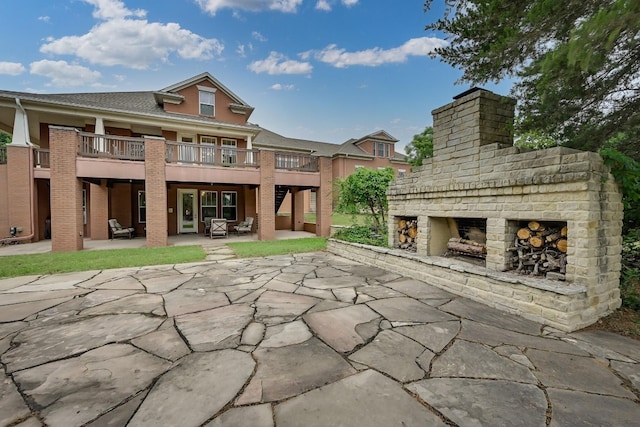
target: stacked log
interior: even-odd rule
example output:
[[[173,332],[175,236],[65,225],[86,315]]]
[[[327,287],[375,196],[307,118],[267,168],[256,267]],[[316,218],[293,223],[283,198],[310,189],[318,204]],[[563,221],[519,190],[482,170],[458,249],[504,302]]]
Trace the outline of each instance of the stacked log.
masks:
[[[416,241],[418,232],[417,223],[417,219],[401,219],[397,221],[398,244],[398,248],[414,252],[418,251],[417,250],[417,241]]]
[[[444,256],[451,255],[464,255],[471,256],[479,258],[486,258],[486,245],[482,243],[477,242],[473,240],[453,237],[454,238],[450,238],[447,244],[447,252]]]
[[[567,227],[554,224],[535,221],[530,221],[526,226],[517,230],[514,246],[507,250],[514,253],[511,259],[511,269],[521,274],[526,274],[536,276],[545,276],[550,279],[559,280],[564,280],[566,271],[567,233]]]

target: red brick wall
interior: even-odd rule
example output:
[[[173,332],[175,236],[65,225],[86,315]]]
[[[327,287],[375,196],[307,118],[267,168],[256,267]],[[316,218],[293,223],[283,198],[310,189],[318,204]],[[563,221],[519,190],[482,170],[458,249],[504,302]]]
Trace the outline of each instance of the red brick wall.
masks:
[[[295,189],[293,192],[291,212],[292,212],[292,231],[303,231],[304,227],[305,200],[305,195],[309,191],[302,191]]]
[[[89,234],[92,240],[105,240],[109,238],[108,213],[109,192],[105,180],[101,180],[101,185],[90,184],[87,194],[89,204],[88,211],[88,225],[90,229]]]
[[[8,186],[8,165],[0,165],[0,238],[3,238],[9,236],[9,209]]]
[[[154,138],[145,138],[145,167],[146,215],[146,243],[148,247],[167,246],[168,231],[167,226],[168,221],[167,208],[167,195],[165,165],[165,143],[164,139]]]
[[[63,251],[70,251],[83,249],[82,181],[76,177],[76,153],[79,140],[79,135],[74,129],[51,126],[49,130],[50,135],[51,189],[50,197],[51,201],[52,227],[52,251],[56,252]]]
[[[321,182],[316,197],[316,235],[326,237],[330,236],[333,190],[332,167],[332,159],[327,157],[319,157],[319,163]]]
[[[32,147],[24,146],[7,145],[7,181],[10,194],[8,208],[9,226],[21,227],[23,231],[17,236],[25,236],[30,235],[33,231],[31,227],[31,213],[30,209],[33,202],[31,198],[32,194],[30,190],[31,180],[30,172],[33,168],[30,155],[32,151]],[[8,234],[8,228],[4,233]]]
[[[128,183],[116,183],[111,189],[111,201],[109,218],[113,218],[118,219],[118,222],[123,226],[129,227],[134,223],[133,220],[132,197],[138,197],[137,194],[132,196],[132,184]]]
[[[258,234],[260,240],[275,240],[275,157],[274,152],[263,150],[259,152],[260,158],[260,177],[259,198],[259,223]]]

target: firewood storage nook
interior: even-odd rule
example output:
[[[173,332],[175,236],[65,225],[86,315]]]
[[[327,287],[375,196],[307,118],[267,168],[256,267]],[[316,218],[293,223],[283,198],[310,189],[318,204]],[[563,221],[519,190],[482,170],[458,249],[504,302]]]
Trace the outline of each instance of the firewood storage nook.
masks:
[[[375,248],[330,241],[330,250],[358,261],[373,264],[506,311],[567,331],[572,331],[590,325],[621,305],[619,289],[622,217],[621,195],[613,178],[606,170],[599,154],[560,147],[536,151],[527,151],[514,147],[511,131],[515,101],[481,89],[472,89],[454,98],[454,102],[433,111],[434,155],[406,176],[397,179],[389,188],[389,248]],[[409,218],[416,221],[415,253],[398,249],[398,223]],[[477,244],[481,247],[475,255],[462,253],[460,249]],[[460,243],[451,255],[451,242],[457,239]]]

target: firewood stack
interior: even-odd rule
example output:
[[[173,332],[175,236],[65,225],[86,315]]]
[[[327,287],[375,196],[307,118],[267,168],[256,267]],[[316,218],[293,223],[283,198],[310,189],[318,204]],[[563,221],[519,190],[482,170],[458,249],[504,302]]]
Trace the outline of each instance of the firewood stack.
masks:
[[[397,221],[398,244],[398,248],[409,251],[416,252],[417,250],[417,243],[416,241],[418,232],[417,223],[417,219],[401,219]]]
[[[521,274],[526,274],[536,276],[545,276],[549,279],[558,280],[564,280],[566,271],[567,231],[566,225],[561,226],[535,221],[531,221],[524,227],[517,230],[514,247],[507,250],[514,253],[511,259],[511,268]]]

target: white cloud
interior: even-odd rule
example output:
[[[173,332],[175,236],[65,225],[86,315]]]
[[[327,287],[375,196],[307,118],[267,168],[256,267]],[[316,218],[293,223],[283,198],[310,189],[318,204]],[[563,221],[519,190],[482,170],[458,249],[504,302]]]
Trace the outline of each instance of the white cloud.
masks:
[[[295,13],[303,0],[195,0],[201,9],[214,16],[219,10],[226,8],[231,9],[240,9],[249,11],[272,10],[290,13]]]
[[[270,87],[273,90],[278,90],[276,91],[285,90],[293,90],[295,87],[296,86],[292,84],[286,85],[281,84],[277,83],[279,84],[275,84]]]
[[[353,52],[347,52],[344,48],[339,48],[334,44],[328,46],[319,52],[315,52],[315,58],[321,61],[332,65],[338,68],[342,68],[356,65],[369,66],[377,66],[388,63],[401,63],[406,61],[409,56],[428,56],[433,53],[436,48],[445,46],[449,43],[442,39],[430,37],[422,37],[409,40],[401,46],[387,50],[377,47],[365,50]]]
[[[206,60],[220,54],[224,48],[218,40],[205,38],[180,27],[177,23],[158,23],[132,17],[145,16],[145,11],[130,11],[118,0],[83,0],[96,6],[95,17],[106,21],[96,25],[86,34],[79,36],[67,36],[57,39],[49,39],[39,50],[44,53],[59,55],[74,55],[93,64],[110,66],[119,65],[136,69],[145,69],[157,61],[168,62],[171,54],[177,54],[180,58]]]
[[[96,7],[92,15],[96,18],[104,20],[121,19],[132,16],[143,18],[146,16],[146,11],[140,9],[132,11],[126,8],[123,2],[119,0],[83,0],[83,1]]]
[[[0,61],[0,75],[12,75],[14,76],[19,75],[25,72],[25,67],[21,63],[9,62]]]
[[[345,6],[349,7],[353,6],[357,4],[359,0],[342,0],[342,2]]]
[[[59,61],[41,60],[30,64],[30,73],[43,76],[51,79],[51,84],[57,86],[83,86],[94,83],[101,77],[101,73],[83,66],[70,64],[65,61]]]
[[[265,37],[260,33],[256,31],[253,31],[252,34],[252,38],[253,38],[258,41],[262,42],[266,42],[267,40],[267,38]]]
[[[268,58],[263,60],[255,61],[248,66],[250,70],[256,73],[266,73],[271,75],[290,74],[310,74],[313,68],[312,65],[307,62],[302,62],[288,59],[283,55],[276,52],[271,52]]]
[[[318,2],[316,4],[315,9],[324,11],[328,11],[327,12],[332,10],[331,6],[328,2],[327,0],[318,0]]]
[[[40,16],[37,18],[39,21],[48,22],[50,21],[50,17],[48,16]]]

